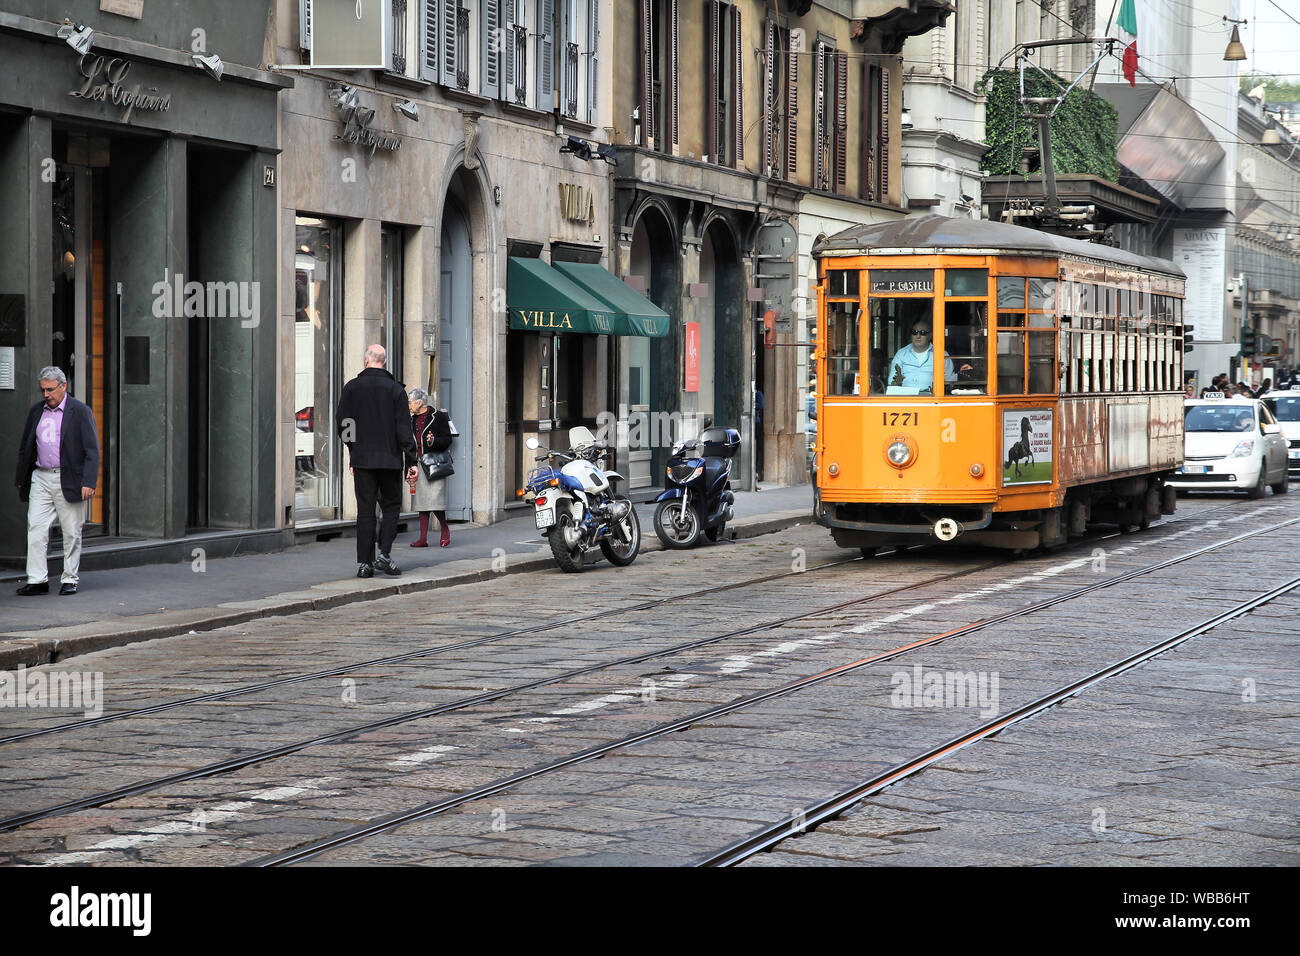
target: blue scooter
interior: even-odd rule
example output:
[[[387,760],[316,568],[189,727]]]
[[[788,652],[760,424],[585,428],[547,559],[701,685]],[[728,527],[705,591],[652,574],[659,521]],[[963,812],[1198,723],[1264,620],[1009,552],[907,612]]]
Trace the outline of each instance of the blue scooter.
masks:
[[[733,459],[740,445],[739,431],[732,428],[711,427],[704,430],[698,438],[675,444],[667,464],[667,488],[659,497],[653,521],[656,534],[668,549],[685,549],[694,546],[702,535],[714,543],[722,536],[726,522],[734,516],[734,499],[729,480]]]

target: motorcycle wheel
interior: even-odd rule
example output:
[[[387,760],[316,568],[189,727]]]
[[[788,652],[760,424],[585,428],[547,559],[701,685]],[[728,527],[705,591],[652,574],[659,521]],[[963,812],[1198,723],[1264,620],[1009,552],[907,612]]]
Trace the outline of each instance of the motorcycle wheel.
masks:
[[[566,512],[560,514],[558,521],[551,529],[547,537],[555,560],[559,568],[566,573],[580,572],[583,568],[583,559],[584,553],[581,547],[572,552],[566,544],[565,529],[574,527],[574,521],[570,514]]]
[[[697,510],[685,504],[681,498],[661,502],[655,512],[653,521],[656,534],[667,549],[686,549],[696,544],[701,534],[701,522]]]
[[[708,541],[715,544],[722,537],[725,530],[725,522],[724,522],[706,530],[704,534]]]
[[[638,517],[634,508],[630,508],[627,517],[616,527],[612,536],[600,542],[601,551],[610,563],[620,567],[630,565],[638,555],[641,541],[641,533]]]

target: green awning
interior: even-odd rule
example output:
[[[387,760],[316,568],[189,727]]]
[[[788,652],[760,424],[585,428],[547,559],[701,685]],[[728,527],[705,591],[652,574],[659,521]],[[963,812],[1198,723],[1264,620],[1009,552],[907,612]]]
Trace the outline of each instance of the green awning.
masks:
[[[661,337],[668,334],[670,323],[668,314],[599,265],[567,262],[551,265],[534,258],[510,257],[507,263],[509,328],[520,330]]]
[[[616,315],[612,309],[585,289],[543,261],[533,258],[509,257],[507,271],[509,324],[510,329],[598,334],[615,334]]]
[[[613,309],[626,326],[626,330],[619,333],[647,337],[662,337],[668,334],[670,327],[670,316],[644,296],[633,289],[602,266],[589,263],[561,262],[555,264],[555,268],[587,289],[590,293]]]

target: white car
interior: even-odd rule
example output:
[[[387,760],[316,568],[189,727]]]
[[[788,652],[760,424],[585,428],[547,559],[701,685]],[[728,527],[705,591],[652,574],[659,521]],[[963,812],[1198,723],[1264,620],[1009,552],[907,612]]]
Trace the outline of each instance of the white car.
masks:
[[[1178,490],[1244,490],[1253,498],[1264,497],[1266,487],[1271,487],[1275,494],[1285,494],[1288,487],[1286,441],[1276,420],[1260,400],[1247,398],[1206,398],[1185,400],[1185,462],[1167,482]]]
[[[1273,392],[1268,393],[1261,399],[1265,407],[1274,415],[1288,443],[1288,474],[1290,479],[1300,480],[1300,385],[1294,385],[1289,391]]]

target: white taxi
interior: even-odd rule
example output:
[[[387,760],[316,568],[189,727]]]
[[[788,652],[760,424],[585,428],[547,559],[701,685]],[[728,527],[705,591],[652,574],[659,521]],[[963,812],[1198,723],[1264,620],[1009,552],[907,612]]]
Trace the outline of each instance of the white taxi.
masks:
[[[1185,463],[1166,482],[1179,490],[1244,490],[1253,498],[1264,497],[1266,487],[1272,487],[1275,494],[1285,494],[1288,487],[1286,441],[1275,418],[1259,399],[1214,397],[1214,392],[1204,398],[1185,400]]]
[[[1288,444],[1288,475],[1293,480],[1300,480],[1300,384],[1292,386],[1290,390],[1266,393],[1261,400],[1266,408],[1274,415]]]

